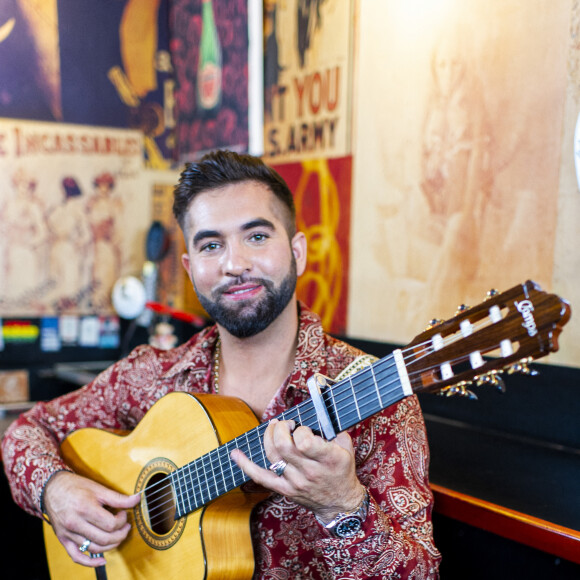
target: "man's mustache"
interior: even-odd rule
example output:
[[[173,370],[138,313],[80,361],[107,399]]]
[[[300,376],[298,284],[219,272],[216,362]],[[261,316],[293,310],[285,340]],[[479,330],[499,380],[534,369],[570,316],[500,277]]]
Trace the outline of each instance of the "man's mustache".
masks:
[[[254,284],[264,286],[268,291],[272,286],[272,281],[262,278],[251,277],[242,275],[222,285],[215,289],[212,293],[215,297],[219,297],[228,292],[232,289],[238,286],[245,284]]]

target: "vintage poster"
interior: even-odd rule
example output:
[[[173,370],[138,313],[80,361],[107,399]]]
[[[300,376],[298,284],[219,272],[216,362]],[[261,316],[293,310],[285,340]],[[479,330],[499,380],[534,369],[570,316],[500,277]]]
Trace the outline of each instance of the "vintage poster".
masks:
[[[350,154],[351,138],[352,37],[354,32],[352,15],[353,5],[352,0],[314,0],[308,3],[298,0],[265,0],[265,53],[264,76],[265,105],[264,112],[264,157],[272,163],[319,157],[338,157]]]
[[[169,54],[168,0],[121,0],[113,2],[94,2],[90,0],[1,0],[0,5],[0,117],[40,120],[137,129],[143,132],[147,164],[154,168],[168,168],[174,155],[173,71]]]
[[[143,239],[150,215],[148,204],[143,204],[143,145],[141,132],[135,131],[0,119],[0,317],[64,314],[112,313],[110,293],[115,281],[122,275],[140,270],[143,263]]]
[[[320,315],[325,329],[336,334],[345,334],[348,298],[351,181],[352,161],[350,157],[333,159],[313,159],[291,164],[274,165],[274,167],[286,181],[294,195],[297,215],[297,228],[306,234],[307,241],[307,271],[298,279],[297,288],[298,297]]]
[[[578,243],[578,213],[559,196],[562,135],[567,86],[567,65],[570,9],[557,9],[547,0],[535,2],[533,11],[518,0],[422,2],[423,10],[413,10],[404,3],[394,1],[362,3],[360,15],[361,36],[357,86],[357,149],[354,160],[352,255],[358,257],[351,267],[348,334],[405,344],[423,329],[429,320],[450,318],[460,304],[477,305],[491,288],[505,290],[530,278],[549,291],[567,296],[572,286],[578,287],[578,271],[559,263]],[[564,223],[567,229],[567,245],[557,241]],[[563,332],[563,346],[569,334],[575,317]],[[378,68],[376,55],[391,55]],[[568,352],[566,362],[579,361]],[[567,154],[572,155],[572,140]]]
[[[195,160],[210,150],[222,148],[255,154],[262,154],[263,108],[263,89],[262,4],[260,0],[173,0],[171,9],[170,21],[172,58],[175,70],[175,106],[178,129],[176,135],[177,154],[180,162]]]

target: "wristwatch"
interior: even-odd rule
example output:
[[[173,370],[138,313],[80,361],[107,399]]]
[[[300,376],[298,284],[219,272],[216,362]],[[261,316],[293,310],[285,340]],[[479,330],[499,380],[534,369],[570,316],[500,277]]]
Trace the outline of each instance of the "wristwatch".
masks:
[[[344,513],[340,513],[329,523],[324,523],[317,515],[316,518],[320,524],[334,536],[338,538],[350,538],[354,536],[360,531],[368,513],[369,501],[368,489],[365,489],[365,494],[363,499],[354,511]]]

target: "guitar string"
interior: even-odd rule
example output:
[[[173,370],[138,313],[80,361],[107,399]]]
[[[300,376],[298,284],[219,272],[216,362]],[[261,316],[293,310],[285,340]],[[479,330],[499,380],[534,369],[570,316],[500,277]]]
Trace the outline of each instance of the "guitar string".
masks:
[[[371,376],[370,369],[365,369],[367,377],[364,381],[358,381],[356,385],[361,392],[366,393],[359,399],[361,409],[366,406],[365,399],[372,397],[373,401],[377,401],[377,395],[373,388],[369,389],[369,382],[372,386],[376,386],[377,381],[376,377],[380,377],[390,370],[395,370],[395,365],[384,366],[388,360],[377,361],[372,369],[375,369],[374,376]],[[217,479],[219,475],[214,467],[216,459],[223,466],[223,458],[219,457],[220,450],[213,450],[195,461],[207,464],[209,459],[209,470],[212,476],[206,483],[207,487],[213,489],[214,487],[220,496],[217,483]],[[158,513],[158,508],[163,507],[167,504],[170,504],[170,509],[174,510],[174,502],[169,481],[163,492],[163,496],[155,498],[158,502],[154,504],[151,500],[150,512],[150,516],[152,520],[162,517],[165,512]],[[352,394],[349,391],[354,387],[347,381],[339,385],[339,388],[334,388],[332,393],[338,408],[348,398],[349,402],[352,398]],[[262,446],[262,439],[260,431],[264,431],[267,424],[264,424],[255,428],[252,434],[251,440],[248,441],[249,452],[245,453],[252,458],[256,449],[256,444],[261,450]],[[398,374],[393,374],[395,380],[385,384],[390,385],[395,384],[395,388],[385,389],[384,387],[379,391],[382,397],[387,397],[396,391],[400,391],[400,386],[398,383]],[[306,409],[312,412],[304,413],[302,424],[310,424],[313,418],[317,422],[316,412],[312,410],[311,404]],[[222,478],[218,478],[227,486],[237,487],[241,482],[235,485],[231,484],[236,481],[235,476],[228,475],[228,477],[224,478],[222,469]],[[193,487],[190,482],[179,481],[180,487],[183,482],[186,492],[191,494]],[[301,414],[293,410],[288,410],[284,415],[294,415]],[[210,497],[205,501],[201,492],[202,505],[214,498]],[[342,391],[346,391],[346,396],[340,396]],[[183,480],[188,477],[184,475],[181,479]],[[205,464],[202,471],[206,472]],[[194,509],[198,507],[196,497],[196,505]],[[222,446],[222,455],[225,446]],[[229,461],[229,450],[227,456]],[[239,474],[243,475],[240,469]],[[384,381],[379,381],[384,385]],[[304,402],[308,404],[309,400]],[[354,423],[358,422],[359,418]],[[161,500],[161,505],[158,501]]]
[[[311,400],[306,400],[297,407],[287,411],[284,415],[290,418],[300,415],[303,424],[310,424],[317,423],[317,419],[315,411],[311,407]],[[258,426],[253,432],[250,432],[250,436],[248,437],[246,454],[251,457],[255,456],[256,446],[257,443],[261,448],[261,431],[264,431],[268,424],[262,424],[262,426]],[[215,471],[214,467],[217,450],[212,450],[212,452],[195,460],[200,463],[210,464],[210,471],[214,473],[214,478],[209,481],[208,487],[212,489],[216,487],[215,478]],[[342,402],[344,402],[344,397],[334,397],[338,402],[338,406]],[[230,482],[232,479],[231,475],[227,475],[226,482]],[[207,461],[209,455],[213,455],[214,459],[209,457],[210,461]],[[307,412],[301,413],[300,411],[305,408]],[[349,387],[345,385],[342,389]],[[376,395],[373,397],[376,402]],[[364,406],[363,402],[360,406]],[[241,445],[238,447],[246,447]]]
[[[230,449],[225,454],[222,447],[220,459],[220,452],[210,454],[208,463],[208,457],[202,458],[203,469],[193,469],[198,475],[197,480],[199,484],[199,470],[206,476],[206,484],[208,491],[207,498],[204,491],[199,489],[195,479],[191,479],[191,469],[189,475],[183,474],[177,482],[179,489],[182,493],[182,498],[186,498],[190,509],[185,508],[185,501],[178,507],[184,515],[194,510],[229,490],[248,480],[238,467],[232,464],[229,455]],[[150,502],[150,518],[153,525],[169,511],[176,513],[175,499],[170,481],[166,481],[166,487],[160,495],[159,491],[155,500]],[[249,440],[249,449],[244,451],[252,460],[257,445],[262,451],[263,429],[257,429]],[[219,471],[215,469],[216,459],[222,465],[226,459],[231,468],[237,470],[237,478],[234,472],[223,478],[223,468],[221,479]],[[209,492],[212,488],[216,489],[216,494]],[[400,391],[398,384],[395,389],[390,389]],[[305,415],[305,424],[309,417]],[[189,498],[193,499],[193,508]],[[207,477],[208,471],[211,475]],[[292,415],[286,418],[293,418]],[[239,476],[242,480],[238,481]]]
[[[161,498],[155,498],[158,500],[166,500],[161,503],[157,502],[156,504],[151,503],[149,512],[152,523],[162,517],[169,510],[173,511],[174,507],[173,502],[173,495],[171,491],[169,482],[167,482],[167,486]],[[265,431],[266,424],[262,424],[254,429],[252,433],[252,439],[249,443],[249,454],[246,450],[246,454],[251,457],[253,456],[257,445],[260,449],[262,446],[262,436],[258,433],[261,431]],[[216,473],[214,467],[213,468],[214,461],[210,461],[210,471],[214,477],[209,479],[208,487],[212,488],[216,487]],[[316,412],[312,410],[313,412],[304,414],[302,423],[305,424],[313,419],[317,422]],[[230,475],[222,480],[227,486],[237,487],[241,482],[234,485],[232,484],[237,480]],[[295,418],[292,416],[296,415],[297,406],[285,413],[284,415],[289,415],[289,418]],[[213,454],[214,456],[218,450],[212,450],[214,451],[196,460],[198,462],[202,459],[206,459],[205,463],[207,463],[207,456]],[[238,469],[239,476],[245,477],[243,473],[234,463],[234,468]],[[192,486],[186,483],[187,491],[191,492],[194,486]],[[390,389],[389,393],[398,390],[400,390],[398,384],[395,388]],[[169,506],[168,510],[164,511],[159,511],[159,509],[167,506],[168,504]],[[204,501],[200,505],[211,501],[212,497],[211,497]],[[301,405],[311,403],[311,400],[306,400]],[[312,405],[306,405],[309,407]],[[223,449],[226,446],[222,446]],[[229,451],[228,453],[228,459],[229,457]],[[203,499],[203,493],[202,495],[202,501]]]
[[[214,467],[215,461],[217,459],[221,468],[223,464],[223,458],[219,457],[219,450],[213,450],[204,457],[198,458],[197,462],[201,462],[207,464],[207,459],[210,458],[210,462],[209,469],[212,475],[206,483],[208,490],[215,487],[218,493],[218,497],[221,494],[216,482],[216,478],[219,474],[218,472],[216,475],[216,471]],[[253,441],[248,441],[249,453],[247,453],[252,459],[254,454],[256,442],[261,450],[262,446],[262,442],[259,432],[260,431],[259,426],[255,430],[254,434]],[[169,482],[167,482],[166,490],[163,490],[163,495],[161,499],[168,499],[167,501],[163,501],[162,504],[171,503],[171,510],[175,509],[174,508],[173,501],[173,496]],[[335,396],[338,392],[339,395],[341,391],[348,391],[350,390],[346,383],[348,382],[338,385],[343,388],[333,389],[333,398],[338,401],[337,406],[340,406],[340,403],[344,403],[345,397],[341,397]],[[235,476],[229,476],[224,479],[223,476],[223,468],[221,481],[225,482],[227,486],[231,485],[232,481],[235,482],[236,480]],[[360,391],[367,392],[368,386],[368,380],[366,380],[364,385],[360,380],[357,385]],[[303,418],[303,423],[308,423],[312,418],[316,419],[315,411],[314,413],[306,414]],[[399,385],[395,385],[397,386],[393,389],[385,390],[383,387],[383,396],[387,396],[394,391],[399,389]],[[367,397],[372,396],[375,401],[376,399],[376,395],[368,395],[368,396],[364,395],[360,400],[362,404],[360,406],[364,408],[365,405],[364,400],[365,396]],[[187,492],[191,493],[192,486],[186,480],[185,487]],[[201,493],[202,505],[213,499],[210,491],[210,497],[205,501],[203,497],[203,493]],[[152,501],[151,504],[151,508],[152,512],[155,512],[159,506],[159,501],[154,506]],[[374,385],[378,382],[375,377],[381,373],[375,373],[370,382]],[[387,359],[385,360],[375,362],[375,367],[384,366],[376,363],[383,363],[390,361]],[[347,392],[347,396],[349,400],[353,397],[351,394]],[[285,414],[290,415],[294,415],[297,413],[291,413],[290,410]],[[383,375],[385,370],[389,371],[389,366],[385,369],[383,369]],[[394,365],[390,364],[390,369],[394,368]],[[206,472],[206,467],[204,464],[203,471]],[[237,487],[241,482],[232,487]],[[196,500],[196,505],[194,509],[198,507]],[[394,382],[398,382],[397,377]],[[229,450],[227,455],[229,460]],[[182,479],[186,479],[185,475]],[[183,482],[179,481],[178,483],[180,484]],[[239,474],[243,473],[240,470]],[[257,438],[254,436],[258,434]],[[370,368],[369,369],[365,369],[367,372]],[[371,373],[365,373],[368,375]],[[309,401],[305,401],[306,404]],[[222,449],[226,446],[222,446]],[[188,464],[187,467],[192,464]],[[160,499],[158,496],[157,500]],[[155,519],[156,515],[153,516]],[[264,424],[263,426],[268,424]],[[393,382],[389,383],[392,384]]]
[[[218,474],[216,474],[216,470],[214,469],[215,459],[219,460],[219,465],[222,472],[222,481],[223,479],[223,469],[221,469],[223,462],[219,457],[215,458],[216,454],[219,455],[219,451],[215,450],[211,450],[213,451],[206,455],[205,459],[210,458],[210,464],[209,468],[213,477],[207,483],[208,490],[215,487],[218,492],[218,495],[220,495],[219,491],[217,487],[216,478]],[[333,389],[332,395],[335,400],[338,400],[338,403],[344,402],[344,396],[342,402],[339,397],[335,396],[338,392],[340,394],[341,390],[348,391],[350,389],[346,386],[346,382],[341,385],[345,389]],[[169,482],[164,491],[164,495],[166,498],[169,494],[170,497],[168,501],[173,502],[173,495],[171,492],[171,488]],[[255,450],[254,444],[256,443],[256,439],[254,436],[254,441],[248,441],[249,451],[249,455],[252,457]],[[234,477],[228,476],[224,481],[229,485],[233,479],[234,483],[236,480],[235,475]],[[418,344],[413,347],[414,351],[412,354],[413,358],[417,360],[417,352]],[[314,417],[316,420],[315,414],[310,414],[312,415],[307,415],[303,418],[307,420],[302,422],[305,423]],[[382,360],[375,363],[375,367],[381,366],[377,363],[384,363],[389,361],[388,357],[387,359]],[[262,446],[261,437],[256,438],[260,448],[260,450]],[[360,380],[358,386],[361,391],[365,388],[366,389],[368,385],[361,386]],[[213,498],[210,497],[207,501],[203,501],[203,493],[201,493],[202,505]],[[191,491],[191,487],[186,481],[186,491]],[[364,396],[361,400],[361,407],[364,407]],[[203,457],[202,457],[195,461],[199,462],[205,458]],[[351,399],[350,393],[347,393],[347,398]],[[386,393],[383,393],[383,395],[392,392],[392,388],[391,391],[387,391]],[[377,381],[373,376],[373,384]],[[200,462],[207,464],[207,460]],[[374,400],[375,396],[374,395],[370,395]],[[204,464],[204,472],[207,470]],[[157,506],[152,506],[153,510]],[[421,372],[425,372],[424,368]],[[394,366],[391,364],[391,369]],[[468,358],[464,356],[465,360]],[[189,466],[192,464],[188,464],[187,468]],[[196,504],[195,510],[198,506]],[[256,429],[256,432],[260,430]],[[160,482],[161,485],[164,482]],[[171,508],[173,510],[173,504]],[[222,446],[222,450],[223,448],[225,446]],[[228,456],[229,458],[229,451]],[[409,350],[411,349],[406,349]],[[406,357],[409,358],[411,357]],[[210,494],[211,495],[211,491]]]
[[[216,478],[220,474],[216,474],[216,470],[214,468],[215,460],[217,459],[219,463],[220,471],[222,471],[222,477],[220,481],[224,481],[229,486],[232,482],[236,482],[236,477],[233,475],[228,475],[224,480],[223,475],[223,462],[219,455],[219,448],[213,450],[207,454],[184,466],[184,467],[189,469],[191,473],[191,465],[195,463],[204,463],[203,470],[205,473],[206,469],[207,459],[210,459],[209,464],[210,462],[209,468],[212,476],[206,483],[208,491],[214,487],[220,496]],[[405,354],[403,358],[407,359],[412,358],[415,362],[434,351],[430,347],[431,341],[425,341],[424,343],[411,346],[403,350],[404,353],[411,353],[409,354]],[[338,384],[344,388],[332,389],[332,397],[337,405],[338,406],[348,398],[349,402],[352,398],[351,392],[347,392],[353,387],[348,380]],[[253,441],[248,440],[248,448],[250,457],[252,458],[256,449],[255,444],[257,443],[263,456],[262,443],[259,431],[260,431],[259,426],[250,432],[250,433],[254,432]],[[173,504],[173,494],[171,490],[171,486],[169,482],[163,481],[156,484],[162,488],[158,491],[164,494],[155,498],[157,502],[161,499],[169,497],[166,503],[168,502]],[[360,407],[364,408],[365,404],[364,399],[370,397],[376,400],[376,392],[371,392],[372,388],[367,395],[363,395],[363,397],[356,400]],[[308,422],[314,418],[318,422],[315,412],[301,418],[303,419],[302,423],[311,424]],[[445,338],[443,342],[452,343],[463,338],[461,336],[457,337],[455,334]],[[357,386],[361,392],[367,392],[368,384],[363,384],[359,379]],[[379,396],[387,396],[397,389],[400,386],[398,385],[393,389],[388,390],[383,393],[379,390]],[[373,366],[373,368],[377,368],[381,365],[379,363],[391,362],[388,356],[387,358],[377,361]],[[302,405],[299,405],[281,415],[286,415],[296,408],[296,412],[300,415],[299,408]],[[191,493],[192,486],[187,483],[187,480],[185,483],[186,491]],[[151,501],[151,510],[155,511],[159,504],[153,505],[153,501]],[[376,383],[378,382],[375,377],[378,373],[374,373],[371,383]],[[151,493],[151,489],[155,486],[151,486],[148,490],[148,497],[154,498]],[[202,505],[208,501],[211,501],[211,497],[207,500],[203,502],[203,492],[201,492]],[[342,396],[342,400],[339,396],[342,391],[346,392],[346,397]],[[394,368],[395,366],[392,362],[386,370]],[[474,330],[484,325],[480,324],[478,325],[474,325]],[[424,355],[420,354],[419,348],[423,348]],[[423,369],[419,372],[423,373],[431,369]],[[410,378],[418,373],[416,372],[410,374]],[[220,447],[223,448],[228,446],[228,443]],[[429,348],[425,348],[424,345],[429,345]],[[467,355],[462,360],[467,360]],[[196,502],[195,510],[198,507]],[[182,482],[179,480],[180,487]],[[368,371],[370,367],[364,370]],[[360,374],[365,373],[362,370]],[[174,506],[172,505],[171,509],[173,510]],[[184,475],[182,479],[183,479],[187,476]],[[257,433],[258,437],[254,437]],[[228,452],[228,460],[229,458],[229,450]],[[398,382],[397,379],[393,382]],[[180,468],[180,471],[185,468]],[[360,418],[360,413],[358,413],[358,414]],[[236,442],[236,439],[232,440]],[[308,401],[303,402],[307,403]],[[231,465],[230,470],[231,472]]]

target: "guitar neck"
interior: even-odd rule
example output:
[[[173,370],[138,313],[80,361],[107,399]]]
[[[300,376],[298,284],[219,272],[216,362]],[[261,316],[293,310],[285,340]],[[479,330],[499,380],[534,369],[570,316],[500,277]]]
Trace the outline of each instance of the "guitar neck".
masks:
[[[263,435],[269,423],[266,422],[174,471],[169,475],[176,500],[176,519],[182,517],[248,481],[248,477],[230,458],[231,451],[238,449],[259,466],[267,468],[270,463],[265,454],[263,443]],[[355,374],[332,385],[323,391],[322,397],[330,419],[336,433],[342,432],[393,404],[411,393],[400,351],[394,353],[378,361]],[[322,431],[313,401],[309,399],[276,417],[280,420],[293,420],[298,425],[307,426],[319,435]]]
[[[477,307],[463,309],[450,320],[432,324],[402,351],[397,349],[390,355],[325,389],[320,394],[310,385],[314,397],[282,413],[277,419],[294,421],[328,437],[347,429],[414,392],[435,390],[446,394],[472,395],[464,386],[471,383],[501,385],[498,375],[502,370],[529,372],[528,363],[557,349],[557,338],[571,311],[567,302],[552,294],[546,294],[532,280],[500,294],[492,293]],[[249,479],[230,459],[231,450],[240,449],[256,464],[266,468],[268,463],[263,446],[263,436],[268,424],[264,423],[171,473],[170,478],[176,505],[176,519],[181,517],[244,483]],[[484,359],[485,354],[493,355]]]

